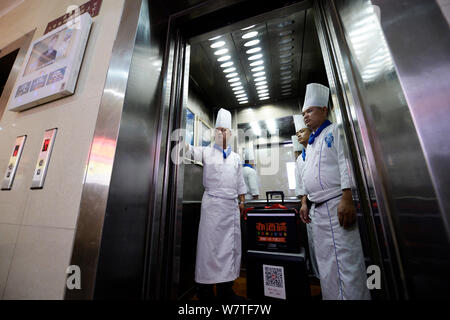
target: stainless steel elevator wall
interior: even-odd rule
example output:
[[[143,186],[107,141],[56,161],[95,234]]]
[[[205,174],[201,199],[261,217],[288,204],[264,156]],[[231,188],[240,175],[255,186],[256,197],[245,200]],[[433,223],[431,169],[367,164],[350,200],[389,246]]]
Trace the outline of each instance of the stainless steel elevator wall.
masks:
[[[337,55],[336,60],[346,87],[347,108],[353,122],[354,132],[361,151],[361,163],[365,170],[372,201],[377,197],[384,233],[389,243],[391,257],[398,262],[398,269],[394,271],[397,277],[404,278],[404,289],[398,294],[407,298],[427,298],[448,296],[450,261],[446,214],[440,206],[438,196],[441,191],[433,181],[431,173],[434,168],[427,158],[438,150],[430,150],[424,143],[423,135],[425,119],[417,120],[420,111],[412,109],[414,101],[406,96],[413,86],[432,87],[433,80],[414,72],[414,64],[424,63],[419,51],[412,53],[408,51],[408,42],[428,44],[424,39],[410,33],[408,41],[399,39],[399,35],[393,36],[394,32],[401,32],[408,27],[407,21],[399,22],[406,13],[395,14],[381,10],[381,19],[386,16],[385,28],[381,28],[378,8],[371,3],[386,3],[386,10],[400,8],[388,5],[388,1],[348,0],[338,0],[327,3],[323,2]],[[436,61],[443,68],[448,67],[448,59]],[[428,92],[422,91],[422,99],[433,101]],[[433,18],[433,4],[427,4],[429,17]],[[401,74],[398,69],[399,64],[410,69]],[[441,156],[448,157],[447,147],[442,147]],[[403,59],[406,55],[411,64],[406,67]],[[398,25],[395,30],[388,29],[395,21]],[[420,66],[431,72],[433,65]],[[439,131],[448,133],[448,129],[438,126]],[[440,92],[438,97],[448,96],[448,89],[446,93]],[[390,39],[397,50],[392,52]],[[427,112],[422,110],[421,116],[427,118]],[[391,37],[385,37],[386,32],[392,32]],[[403,47],[399,48],[399,41],[403,42]],[[441,110],[438,106],[437,113]]]

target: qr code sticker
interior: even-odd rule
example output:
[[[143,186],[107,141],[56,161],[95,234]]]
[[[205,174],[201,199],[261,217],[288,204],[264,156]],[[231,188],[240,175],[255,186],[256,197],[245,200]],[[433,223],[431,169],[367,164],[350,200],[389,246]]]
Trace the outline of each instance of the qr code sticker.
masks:
[[[264,271],[265,277],[265,281],[266,285],[281,288],[283,287],[283,281],[284,283],[283,276],[282,267],[276,267],[266,266],[265,270]]]
[[[285,281],[284,274],[284,268],[279,266],[263,265],[264,289],[264,293],[266,296],[283,299],[286,299]]]

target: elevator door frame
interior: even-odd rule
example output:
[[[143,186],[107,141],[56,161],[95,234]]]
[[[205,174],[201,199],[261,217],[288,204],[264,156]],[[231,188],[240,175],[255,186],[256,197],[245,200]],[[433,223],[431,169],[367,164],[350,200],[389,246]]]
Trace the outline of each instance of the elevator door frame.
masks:
[[[237,21],[226,23],[226,19],[207,19],[221,10],[229,10],[232,5],[200,7],[170,17],[167,48],[165,59],[167,63],[165,72],[168,80],[164,95],[169,98],[168,122],[164,131],[168,133],[166,142],[167,146],[165,158],[164,182],[161,203],[164,203],[165,223],[159,238],[163,240],[159,251],[163,254],[160,265],[158,269],[161,276],[158,281],[161,289],[158,296],[163,299],[176,299],[180,273],[181,222],[184,166],[174,165],[170,159],[171,154],[179,154],[178,143],[182,137],[172,135],[172,130],[185,127],[184,111],[187,104],[189,69],[189,61],[190,47],[188,39],[200,34],[207,34],[226,25],[233,25],[239,21],[244,21],[247,26],[251,18],[263,14],[293,10],[311,9],[315,11],[316,29],[323,24],[319,20],[324,18],[318,12],[317,1],[304,1],[289,6],[274,8],[261,7],[255,15],[255,11],[247,17],[241,13]],[[365,223],[370,234],[371,260],[380,266],[380,249],[376,232],[373,225],[373,215],[368,197],[367,185],[363,177],[354,136],[348,116],[342,90],[337,84],[339,83],[337,76],[334,72],[339,72],[336,68],[330,69],[334,62],[331,51],[320,43],[330,85],[334,84],[335,107],[339,108],[346,140],[351,149],[346,151],[352,163],[354,176],[357,183],[357,187]],[[376,295],[379,299],[393,298],[395,290],[383,283],[383,292]],[[193,25],[199,16],[204,21],[214,20],[208,25],[202,25],[203,29],[198,27],[190,28],[185,26]],[[330,43],[329,34],[322,29],[318,33],[326,43]],[[239,4],[252,2],[250,1],[235,1]],[[148,290],[147,297],[155,297]],[[324,48],[330,55],[323,53]]]

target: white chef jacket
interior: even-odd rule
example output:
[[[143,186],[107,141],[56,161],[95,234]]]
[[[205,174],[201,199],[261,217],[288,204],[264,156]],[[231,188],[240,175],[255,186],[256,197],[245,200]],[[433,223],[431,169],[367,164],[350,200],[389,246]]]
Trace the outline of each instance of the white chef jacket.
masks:
[[[322,131],[320,135],[316,138],[314,143],[308,146],[306,150],[306,161],[304,167],[303,184],[309,200],[313,202],[322,202],[340,195],[343,189],[351,188],[349,173],[346,161],[344,156],[343,147],[337,125],[332,123]]]
[[[202,200],[200,221],[198,234],[195,279],[197,283],[209,284],[233,281],[238,277],[240,272],[241,252],[240,214],[237,197],[247,192],[242,172],[241,162],[238,154],[231,152],[224,160],[222,151],[214,147],[194,147],[190,146],[187,153],[189,157],[193,152],[194,160],[203,162],[203,183],[205,190]]]
[[[249,200],[253,199],[253,196],[258,196],[259,194],[259,188],[257,174],[256,170],[247,166],[243,166],[242,170],[245,183],[247,188],[247,192],[245,195],[245,199]]]
[[[306,194],[303,183],[303,179],[302,176],[305,164],[305,162],[303,159],[301,153],[296,160],[295,171],[295,182],[296,180],[295,195],[297,196],[301,196]]]

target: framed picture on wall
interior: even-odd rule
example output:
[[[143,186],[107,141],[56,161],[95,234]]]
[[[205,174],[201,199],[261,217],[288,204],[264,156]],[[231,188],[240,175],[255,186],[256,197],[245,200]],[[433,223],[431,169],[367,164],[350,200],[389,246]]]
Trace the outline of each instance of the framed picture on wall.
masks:
[[[210,145],[212,141],[212,133],[211,128],[205,121],[198,117],[197,122],[197,141],[196,139],[197,144],[195,145],[205,147]]]
[[[191,146],[195,146],[195,136],[196,126],[197,120],[196,122],[197,116],[188,108],[186,108],[186,126],[185,141]],[[184,159],[188,161],[189,162],[194,162],[194,160],[185,156]]]
[[[10,98],[7,110],[19,112],[59,98],[74,94],[79,72],[89,35],[92,23],[92,19],[88,12],[73,19],[36,40],[31,44],[25,57],[21,72],[18,77]]]

